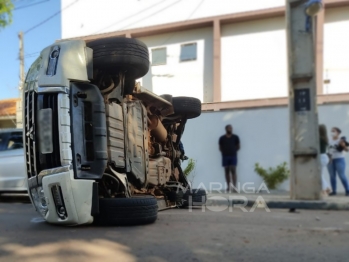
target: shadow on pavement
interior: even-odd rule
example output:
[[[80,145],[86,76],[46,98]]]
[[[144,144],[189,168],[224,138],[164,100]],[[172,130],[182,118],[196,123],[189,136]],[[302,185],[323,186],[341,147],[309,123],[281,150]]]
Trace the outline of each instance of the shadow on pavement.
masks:
[[[194,209],[173,209],[159,212],[157,221],[153,224],[141,226],[127,227],[100,227],[92,226],[72,227],[54,226],[46,223],[34,209],[31,205],[9,202],[0,204],[0,261],[46,262],[51,261],[120,261],[131,262],[146,261],[157,262],[180,261],[275,261],[334,261],[333,256],[339,261],[347,261],[347,241],[349,234],[349,212],[303,211],[297,214],[282,210],[266,212],[261,208],[252,213],[235,210],[231,212],[213,212],[208,210]]]

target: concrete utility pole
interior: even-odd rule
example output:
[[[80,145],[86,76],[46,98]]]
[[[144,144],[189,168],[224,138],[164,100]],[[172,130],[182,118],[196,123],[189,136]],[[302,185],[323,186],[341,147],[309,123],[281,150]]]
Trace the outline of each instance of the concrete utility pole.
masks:
[[[286,0],[287,41],[288,47],[289,92],[290,141],[291,157],[290,165],[291,169],[291,198],[302,200],[316,200],[321,199],[321,174],[319,154],[319,142],[317,104],[317,91],[316,93],[317,79],[316,75],[315,28],[316,25],[314,16],[322,6],[321,0]]]
[[[19,90],[21,94],[21,90],[22,91],[25,79],[25,75],[24,60],[24,50],[23,37],[23,33],[22,31],[18,33],[19,41],[19,51],[20,69],[20,81]]]
[[[20,74],[19,93],[19,98],[20,98],[16,105],[16,127],[18,128],[22,128],[23,124],[22,123],[22,114],[23,116],[22,109],[22,92],[24,85],[25,79],[25,75],[24,56],[24,48],[23,37],[23,33],[22,31],[18,34],[19,40],[19,50],[20,70]]]

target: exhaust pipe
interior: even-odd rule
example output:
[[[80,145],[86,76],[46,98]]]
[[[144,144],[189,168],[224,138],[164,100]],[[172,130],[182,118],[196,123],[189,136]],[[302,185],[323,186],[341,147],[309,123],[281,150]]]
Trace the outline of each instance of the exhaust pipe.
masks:
[[[158,116],[154,115],[150,115],[148,118],[148,126],[151,131],[150,130],[150,134],[154,137],[156,141],[160,142],[164,142],[166,140],[167,136],[167,132],[165,128],[161,122]]]

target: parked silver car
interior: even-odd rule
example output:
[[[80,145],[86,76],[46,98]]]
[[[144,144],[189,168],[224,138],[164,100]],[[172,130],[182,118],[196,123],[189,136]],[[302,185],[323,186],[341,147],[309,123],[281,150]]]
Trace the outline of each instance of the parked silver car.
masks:
[[[27,187],[25,166],[24,159],[24,153],[22,137],[22,129],[5,129],[0,131],[0,193],[17,192],[27,192]]]

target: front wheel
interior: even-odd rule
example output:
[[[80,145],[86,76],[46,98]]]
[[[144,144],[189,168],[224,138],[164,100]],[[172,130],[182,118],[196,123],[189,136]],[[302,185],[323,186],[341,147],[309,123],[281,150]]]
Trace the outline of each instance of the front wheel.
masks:
[[[142,78],[148,72],[150,63],[149,62],[149,54],[147,46],[142,42],[136,39],[128,38],[114,37],[96,40],[87,43],[87,46],[93,49],[93,63],[95,68],[110,72],[125,71],[128,76],[132,79]]]
[[[95,223],[99,225],[106,226],[123,226],[138,225],[154,223],[157,218],[158,207],[156,198],[152,196],[134,196],[130,198],[103,198],[99,199],[99,214],[95,216]]]

